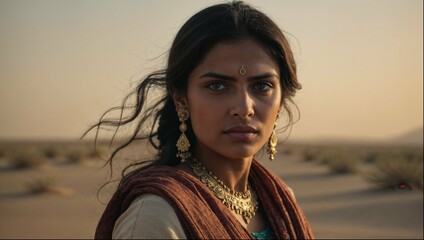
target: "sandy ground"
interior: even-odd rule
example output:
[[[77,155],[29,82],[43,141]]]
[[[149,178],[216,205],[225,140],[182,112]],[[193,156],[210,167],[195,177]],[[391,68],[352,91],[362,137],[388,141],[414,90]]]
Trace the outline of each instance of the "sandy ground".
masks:
[[[388,191],[378,190],[369,184],[359,175],[338,175],[330,174],[326,167],[313,162],[305,162],[295,157],[280,156],[272,163],[266,160],[260,160],[264,165],[271,169],[283,179],[294,190],[297,200],[308,217],[317,238],[339,238],[418,239],[423,238],[423,191]],[[92,238],[98,220],[105,206],[97,200],[96,192],[107,176],[108,171],[101,169],[99,164],[89,166],[78,164],[56,164],[49,170],[24,170],[18,171],[0,170],[0,238]],[[24,187],[36,177],[51,176],[57,179],[57,186],[72,189],[74,193],[71,197],[54,194],[30,195]],[[109,187],[100,195],[100,200],[107,201],[114,187]]]
[[[338,239],[343,238],[356,239],[360,238],[397,239],[423,239],[423,191],[409,191],[377,190],[359,175],[331,175],[326,167],[313,162],[305,162],[295,158],[287,158],[276,162],[263,161],[264,165],[273,170],[294,190],[297,199],[309,220],[316,238],[333,238]]]

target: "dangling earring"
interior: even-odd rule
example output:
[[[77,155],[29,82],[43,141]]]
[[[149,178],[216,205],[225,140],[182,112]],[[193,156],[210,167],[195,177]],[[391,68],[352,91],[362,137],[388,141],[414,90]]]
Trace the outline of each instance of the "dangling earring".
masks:
[[[275,131],[276,127],[276,121],[274,124],[273,130],[269,139],[268,143],[268,147],[267,152],[269,155],[269,160],[272,161],[275,159],[274,155],[276,154],[277,150],[276,151],[277,141],[277,136]],[[278,113],[277,118],[278,120],[279,115]]]
[[[177,111],[179,119],[181,123],[179,127],[181,134],[176,144],[178,151],[176,155],[177,157],[181,158],[181,162],[185,162],[186,160],[187,159],[191,157],[191,153],[189,151],[190,143],[186,135],[185,134],[186,129],[187,131],[187,126],[185,122],[189,117],[189,113],[187,109],[183,107],[184,108],[181,108]]]

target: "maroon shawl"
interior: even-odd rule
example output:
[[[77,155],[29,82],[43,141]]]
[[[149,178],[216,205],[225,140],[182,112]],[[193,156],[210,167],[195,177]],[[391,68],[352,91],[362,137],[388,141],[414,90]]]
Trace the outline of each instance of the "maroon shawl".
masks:
[[[167,200],[175,210],[187,237],[191,239],[248,239],[253,237],[238,221],[227,207],[217,198],[211,192],[206,186],[195,177],[181,170],[165,166],[149,168],[138,173],[117,190],[107,206],[98,224],[95,235],[95,239],[111,239],[114,225],[119,216],[126,211],[134,199],[144,194],[155,194]],[[268,171],[257,162],[253,160],[249,178],[251,185],[256,191],[261,205],[272,230],[272,236],[281,239],[312,239],[313,235],[309,225],[303,213],[291,195],[286,185],[277,177]]]

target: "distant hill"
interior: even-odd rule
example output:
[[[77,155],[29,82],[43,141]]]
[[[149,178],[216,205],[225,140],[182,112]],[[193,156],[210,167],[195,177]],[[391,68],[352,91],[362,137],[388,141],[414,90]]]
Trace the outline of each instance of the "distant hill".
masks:
[[[421,127],[416,129],[415,129],[400,135],[401,136],[396,137],[391,140],[392,142],[397,143],[404,145],[423,145],[423,127]]]
[[[413,130],[404,133],[397,136],[385,139],[366,139],[354,138],[348,139],[350,138],[324,137],[314,137],[306,139],[289,138],[286,143],[314,144],[313,145],[317,144],[322,145],[370,145],[368,144],[377,145],[390,145],[419,146],[423,146],[423,127],[420,127]],[[283,139],[279,139],[281,143]]]

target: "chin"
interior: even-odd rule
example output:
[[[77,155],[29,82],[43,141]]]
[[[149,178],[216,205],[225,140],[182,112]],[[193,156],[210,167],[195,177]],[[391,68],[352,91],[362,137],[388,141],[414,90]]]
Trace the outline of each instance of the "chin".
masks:
[[[234,150],[230,152],[226,152],[228,153],[224,155],[228,156],[226,157],[237,159],[253,157],[259,150],[253,149],[247,149],[239,148]]]

